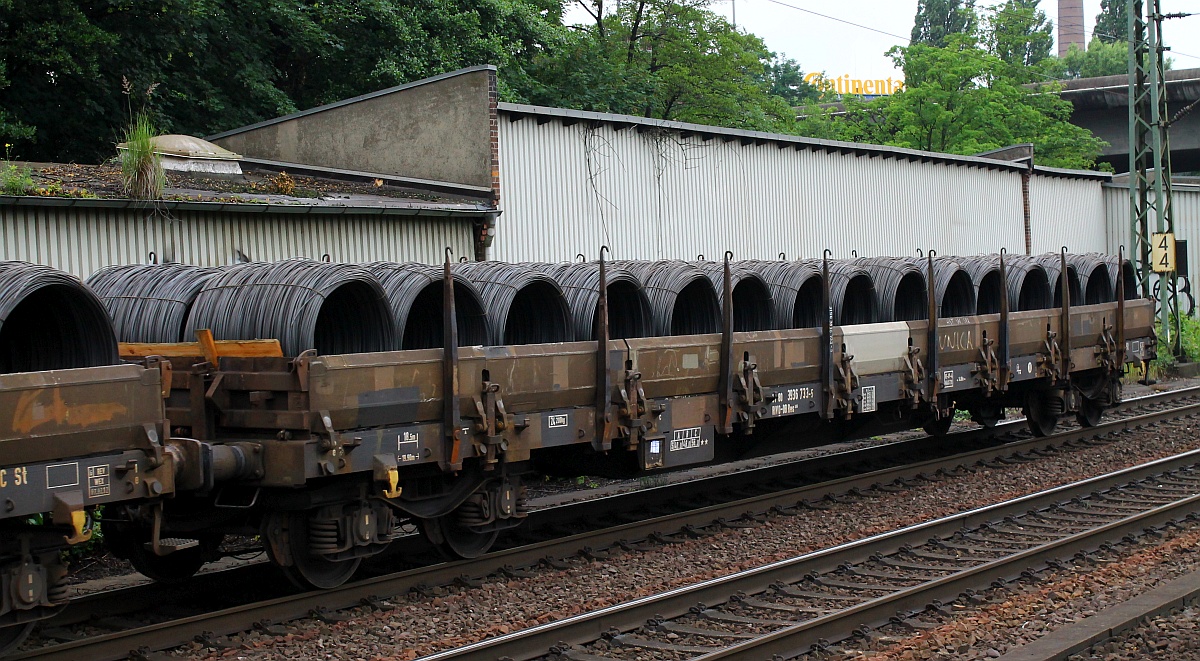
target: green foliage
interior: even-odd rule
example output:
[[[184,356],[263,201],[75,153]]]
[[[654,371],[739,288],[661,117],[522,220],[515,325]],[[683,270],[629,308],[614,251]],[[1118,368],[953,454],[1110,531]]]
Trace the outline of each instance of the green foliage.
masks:
[[[975,34],[949,36],[947,47],[941,48],[919,43],[892,49],[890,55],[905,74],[906,87],[894,95],[868,101],[846,98],[844,115],[810,109],[799,123],[800,133],[814,137],[867,142],[915,149],[963,154],[972,154],[1020,143],[1033,143],[1038,164],[1071,168],[1092,168],[1104,144],[1087,130],[1068,123],[1072,106],[1059,96],[1056,84],[1046,84],[1039,68],[1012,65],[998,56]]]
[[[1095,36],[1084,51],[1073,44],[1062,58],[1053,58],[1047,62],[1047,72],[1060,79],[1069,79],[1128,74],[1128,45],[1125,41],[1115,42],[1106,42]]]
[[[1191,362],[1200,361],[1200,319],[1191,315],[1185,315],[1179,318],[1180,334],[1180,345],[1186,361]],[[1177,361],[1171,352],[1171,343],[1164,332],[1161,324],[1156,316],[1155,331],[1158,341],[1157,356],[1152,364],[1160,374],[1171,371]],[[1169,322],[1170,327],[1174,332],[1175,315],[1171,315]]]
[[[121,92],[122,76],[139,92],[157,81],[162,84],[144,110],[162,131],[204,135],[466,66],[488,63],[499,65],[507,77],[521,78],[523,66],[564,37],[558,0],[242,0],[234,3],[205,0],[129,0],[100,2],[0,0],[0,135],[37,160],[97,162],[106,158],[128,120],[128,105]]]
[[[19,196],[28,194],[33,187],[33,183],[31,171],[28,167],[15,164],[11,160],[11,143],[5,143],[5,158],[0,168],[0,191],[5,195]]]
[[[1033,66],[1049,57],[1053,43],[1053,25],[1049,22],[1045,13],[1038,8],[1039,0],[1006,0],[1002,5],[990,8],[994,11],[989,19],[985,34],[988,50],[1002,61],[1015,66]]]
[[[1126,43],[1128,39],[1128,9],[1127,0],[1101,0],[1101,10],[1096,19],[1096,24],[1093,36],[1108,44],[1119,43]]]
[[[126,194],[130,198],[148,200],[161,199],[165,181],[165,177],[159,156],[154,150],[153,139],[157,134],[150,120],[143,112],[137,116],[125,132],[124,149],[120,150],[119,156],[122,173],[122,184]]]
[[[775,59],[760,38],[737,30],[723,18],[707,9],[707,0],[634,0],[620,4],[616,11],[606,11],[602,0],[579,0],[591,16],[592,24],[579,26],[523,69],[521,78],[504,71],[509,99],[531,103],[769,131],[788,131],[795,125],[791,102],[815,97],[815,90],[806,84],[795,61]]]
[[[978,20],[975,11],[975,0],[919,0],[911,36],[911,45],[919,44],[937,47],[946,47],[951,36],[973,34],[977,28]]]

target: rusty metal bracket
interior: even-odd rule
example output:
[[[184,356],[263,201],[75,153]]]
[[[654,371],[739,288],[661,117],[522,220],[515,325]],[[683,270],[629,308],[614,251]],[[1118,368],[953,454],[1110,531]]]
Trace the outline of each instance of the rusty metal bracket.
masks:
[[[732,280],[730,264],[732,252],[727,250],[724,255],[722,299],[721,303],[722,315],[722,330],[720,350],[720,366],[718,392],[720,411],[720,434],[732,434],[734,420],[737,416],[734,410],[735,394],[733,370],[733,317]]]
[[[1047,323],[1046,337],[1042,344],[1043,352],[1039,354],[1037,360],[1040,366],[1045,370],[1052,381],[1057,382],[1061,379],[1060,371],[1062,363],[1060,346],[1057,339],[1058,335],[1051,328]]]
[[[841,355],[837,367],[837,374],[834,381],[834,395],[836,407],[843,411],[842,418],[849,420],[854,412],[853,391],[859,388],[859,378],[853,368],[853,362],[854,356],[845,353],[845,345],[843,345]]]
[[[595,336],[597,344],[596,352],[595,379],[596,388],[595,397],[595,422],[596,426],[593,448],[599,452],[606,452],[612,448],[613,418],[611,409],[612,385],[608,362],[609,329],[606,264],[604,259],[607,245],[600,248],[598,283],[598,298],[595,319]]]
[[[627,364],[621,385],[618,390],[618,411],[617,434],[625,440],[628,449],[633,449],[655,429],[656,416],[662,412],[663,408],[648,406],[641,380],[641,373],[632,369],[631,365]]]
[[[979,349],[979,358],[975,372],[980,386],[983,390],[986,397],[990,397],[1000,392],[1003,376],[1001,372],[1001,364],[995,349],[996,341],[987,337],[986,329],[982,334]]]
[[[454,294],[454,285],[451,268],[452,251],[448,246],[445,250],[445,259],[443,267],[443,349],[442,372],[443,416],[442,424],[443,438],[442,469],[449,471],[457,471],[462,469],[461,450],[461,429],[459,391],[459,363],[456,306]]]
[[[1118,252],[1117,279],[1117,287],[1116,291],[1117,303],[1116,335],[1117,351],[1117,361],[1123,371],[1126,358],[1125,309],[1124,258],[1124,246],[1120,246]]]
[[[905,383],[905,395],[912,407],[916,408],[924,398],[925,368],[923,363],[919,357],[921,351],[920,347],[913,346],[911,339],[904,358],[907,371],[904,377]]]
[[[764,396],[758,372],[758,366],[754,357],[747,353],[739,364],[739,374],[733,385],[733,389],[736,394],[738,407],[737,416],[742,425],[742,433],[748,435],[753,433],[755,422],[765,414],[765,404],[768,399]]]
[[[307,349],[302,352],[295,358],[291,362],[291,367],[298,379],[300,392],[309,392],[309,384],[310,362],[317,356],[316,349]]]
[[[491,382],[488,370],[483,370],[483,380],[480,392],[473,397],[476,414],[478,418],[473,427],[475,439],[474,444],[475,454],[484,458],[485,469],[491,470],[503,459],[508,446],[502,434],[511,424],[500,393],[500,384]]]

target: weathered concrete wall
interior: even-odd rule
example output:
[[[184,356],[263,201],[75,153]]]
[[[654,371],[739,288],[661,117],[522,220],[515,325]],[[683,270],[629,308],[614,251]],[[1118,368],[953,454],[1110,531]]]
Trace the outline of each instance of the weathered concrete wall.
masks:
[[[492,188],[494,155],[491,121],[494,117],[490,93],[495,89],[495,67],[481,66],[445,74],[208,137],[216,144],[248,157]]]

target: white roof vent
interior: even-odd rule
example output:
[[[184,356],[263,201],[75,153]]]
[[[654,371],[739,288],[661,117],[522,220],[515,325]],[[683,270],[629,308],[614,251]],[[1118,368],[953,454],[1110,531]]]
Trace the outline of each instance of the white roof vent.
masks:
[[[163,169],[174,171],[242,175],[239,161],[241,156],[212,143],[193,136],[169,134],[151,138],[155,153],[159,154]],[[127,146],[123,143],[117,146],[122,149]]]

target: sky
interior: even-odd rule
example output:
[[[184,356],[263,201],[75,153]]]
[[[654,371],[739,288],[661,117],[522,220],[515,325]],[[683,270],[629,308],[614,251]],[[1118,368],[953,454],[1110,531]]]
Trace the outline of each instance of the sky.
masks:
[[[918,0],[765,0],[713,0],[710,9],[732,19],[735,11],[738,26],[762,38],[772,51],[798,61],[805,72],[822,71],[831,79],[844,75],[865,79],[897,77],[898,72],[884,54],[892,45],[907,45]],[[1164,43],[1178,52],[1167,54],[1175,60],[1174,69],[1200,68],[1200,0],[1162,0],[1164,13],[1195,12],[1196,16],[1170,20],[1164,26]],[[1084,0],[1085,34],[1089,41],[1100,7],[1100,0]],[[1057,0],[1041,0],[1041,7],[1057,26]],[[568,11],[566,21],[582,22],[587,16],[580,10]],[[1001,0],[979,0],[978,6],[999,5]],[[809,12],[815,12],[832,18],[822,17]],[[1057,54],[1057,43],[1052,51]]]

